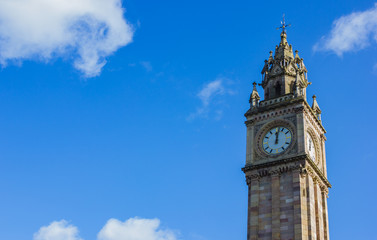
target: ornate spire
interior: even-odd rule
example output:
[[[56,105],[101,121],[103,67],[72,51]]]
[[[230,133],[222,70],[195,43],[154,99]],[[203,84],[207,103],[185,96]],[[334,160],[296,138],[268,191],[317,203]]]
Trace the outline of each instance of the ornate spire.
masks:
[[[281,39],[279,44],[276,46],[274,56],[271,51],[269,58],[265,62],[262,72],[262,87],[264,88],[265,96],[265,100],[266,100],[282,96],[288,94],[295,94],[296,97],[302,97],[306,98],[306,88],[309,83],[307,79],[307,71],[302,59],[298,54],[298,50],[294,53],[291,45],[288,44],[287,37],[287,32],[286,30],[291,24],[286,24],[285,19],[283,14],[283,19],[281,22],[281,27],[277,28],[282,30],[280,35]]]
[[[253,82],[253,90],[251,94],[249,102],[250,102],[250,106],[251,108],[255,108],[258,107],[260,98],[259,94],[257,90],[257,83],[255,82]]]
[[[316,95],[313,95],[313,98],[312,96],[313,100],[312,109],[315,113],[319,121],[320,119],[321,121],[321,109],[320,109],[316,99]]]

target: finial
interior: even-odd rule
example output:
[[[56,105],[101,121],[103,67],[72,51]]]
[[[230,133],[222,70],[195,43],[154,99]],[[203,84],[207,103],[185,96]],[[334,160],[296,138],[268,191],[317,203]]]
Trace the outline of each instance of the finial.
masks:
[[[270,53],[268,61],[271,62],[269,61],[273,60],[273,51],[271,51],[270,50],[269,55]]]
[[[283,18],[281,22],[281,27],[278,27],[277,30],[282,29],[282,33],[286,33],[286,28],[291,26],[291,24],[286,24],[285,19],[285,14],[283,14]]]
[[[257,84],[254,80],[253,84],[253,88],[256,89]]]
[[[253,110],[253,108],[257,108],[259,105],[260,96],[259,95],[257,89],[257,84],[254,80],[253,85],[253,90],[251,94],[249,102],[250,102],[250,106]]]
[[[299,51],[297,49],[295,52],[295,57],[296,59],[300,59],[299,54],[298,56]]]
[[[316,113],[316,115],[319,121],[321,121],[321,114],[322,112],[318,104],[316,99],[316,95],[313,95],[312,99],[313,98],[312,110]]]

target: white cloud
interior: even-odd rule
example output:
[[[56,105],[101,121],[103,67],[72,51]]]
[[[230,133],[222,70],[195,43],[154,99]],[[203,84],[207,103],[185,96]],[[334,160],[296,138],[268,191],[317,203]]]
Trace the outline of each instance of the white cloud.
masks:
[[[85,77],[91,77],[98,76],[106,62],[105,58],[112,54],[120,48],[130,43],[133,37],[133,29],[123,17],[124,11],[121,4],[121,0],[0,0],[0,63],[4,66],[10,62],[21,62],[25,60],[37,60],[47,62],[56,58],[73,59],[74,67],[83,73]]]
[[[224,84],[227,80],[223,78],[217,78],[217,79],[207,84],[205,84],[203,88],[198,92],[197,96],[201,101],[202,105],[193,113],[188,116],[187,120],[189,120],[189,121],[201,116],[206,116],[208,112],[209,111],[215,97],[221,95],[230,94],[234,94],[234,92],[230,90],[225,88]],[[214,114],[216,120],[217,120],[221,119],[223,112],[222,110],[216,110]]]
[[[359,12],[355,12],[345,16],[343,16],[333,22],[333,25],[331,31],[328,35],[323,37],[313,48],[316,51],[331,51],[335,52],[338,56],[342,56],[343,53],[350,51],[356,51],[364,48],[368,46],[373,42],[377,42],[377,3],[372,8],[365,11]]]
[[[148,219],[132,218],[124,222],[114,219],[110,219],[98,234],[98,240],[176,240],[177,238],[175,233],[170,230],[163,230],[159,229],[160,224],[160,220],[156,219]]]
[[[70,225],[65,221],[63,220],[59,222],[53,222],[48,226],[41,227],[39,231],[38,232],[34,234],[34,240],[82,240],[78,235],[78,229],[74,226]]]
[[[124,222],[114,219],[110,219],[100,231],[97,237],[98,240],[177,240],[177,234],[169,229],[160,229],[160,219],[154,219],[131,218]],[[33,240],[84,240],[79,237],[77,227],[70,225],[64,220],[58,222],[54,222],[47,226],[41,227],[39,231],[34,234]]]

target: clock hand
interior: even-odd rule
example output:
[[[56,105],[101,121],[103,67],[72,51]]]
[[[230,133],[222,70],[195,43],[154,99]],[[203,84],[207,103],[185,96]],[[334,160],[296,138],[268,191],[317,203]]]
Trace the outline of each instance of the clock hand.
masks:
[[[275,144],[278,144],[279,136],[279,130],[278,128],[275,134],[276,136]]]

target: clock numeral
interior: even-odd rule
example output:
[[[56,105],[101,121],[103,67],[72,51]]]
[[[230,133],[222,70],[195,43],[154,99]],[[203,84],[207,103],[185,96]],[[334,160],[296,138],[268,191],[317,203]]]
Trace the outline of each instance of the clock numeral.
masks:
[[[272,153],[273,149],[271,149],[270,153]]]

